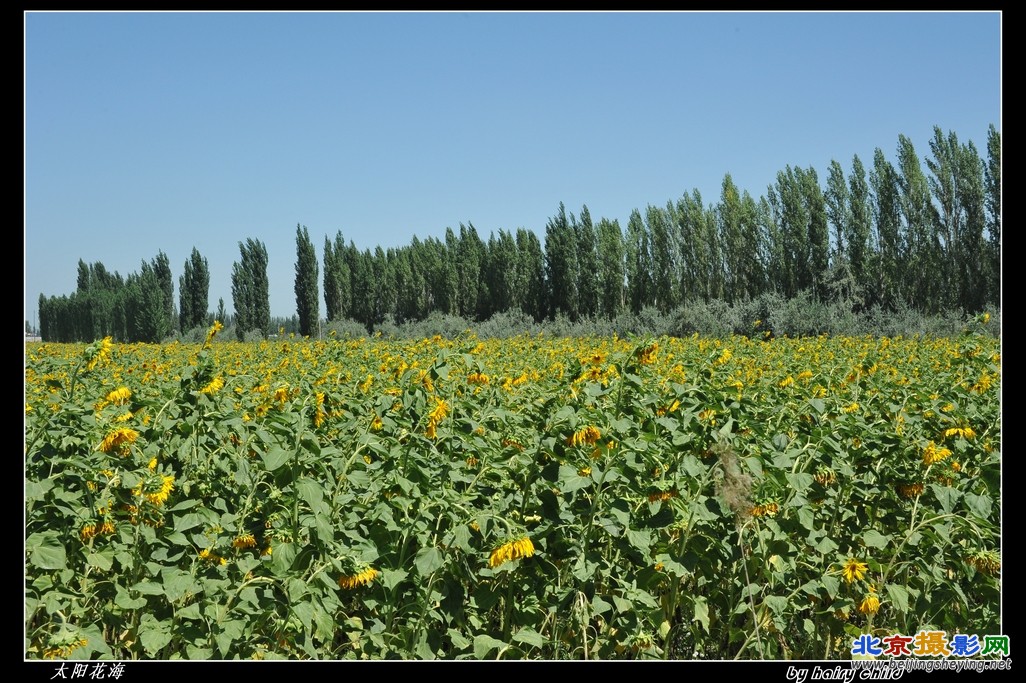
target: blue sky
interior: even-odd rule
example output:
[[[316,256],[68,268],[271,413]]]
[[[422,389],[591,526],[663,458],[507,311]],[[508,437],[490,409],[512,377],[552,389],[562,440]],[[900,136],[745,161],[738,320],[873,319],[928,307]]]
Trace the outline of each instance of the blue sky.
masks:
[[[293,316],[296,224],[308,226],[320,260],[324,239],[338,232],[361,248],[398,247],[471,222],[485,240],[492,231],[528,228],[544,240],[545,224],[563,202],[575,214],[586,204],[594,221],[617,218],[624,229],[632,209],[663,204],[697,187],[707,205],[717,201],[725,173],[757,199],[787,165],[815,168],[824,186],[829,161],[836,158],[848,173],[855,153],[869,166],[877,146],[893,161],[899,134],[909,136],[924,161],[935,124],[985,151],[988,125],[1001,129],[1001,16],[1000,12],[900,13],[690,13],[25,13],[24,18],[25,319],[37,322],[37,297],[73,293],[79,258],[127,275],[162,250],[169,256],[177,289],[184,262],[194,246],[210,261],[212,310],[220,297],[232,311],[230,273],[242,240],[257,238],[267,245],[272,316]]]

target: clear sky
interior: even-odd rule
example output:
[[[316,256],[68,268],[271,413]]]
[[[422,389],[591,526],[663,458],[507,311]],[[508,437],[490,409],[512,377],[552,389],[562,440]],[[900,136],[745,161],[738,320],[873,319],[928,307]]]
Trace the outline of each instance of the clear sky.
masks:
[[[295,315],[296,224],[306,225],[321,259],[324,238],[340,232],[360,248],[398,247],[471,222],[484,240],[492,231],[528,228],[542,238],[561,201],[576,215],[587,204],[593,220],[617,218],[624,229],[632,209],[664,204],[697,187],[706,204],[717,202],[725,173],[757,199],[787,165],[815,168],[823,185],[832,158],[849,173],[855,153],[870,167],[877,146],[894,162],[899,133],[908,136],[924,161],[935,125],[975,144],[985,158],[988,125],[1001,129],[1001,13],[990,11],[897,13],[726,12],[722,13],[109,13],[29,12],[24,14],[25,320],[38,322],[37,298],[74,292],[79,258],[127,275],[164,250],[170,259],[178,301],[178,279],[194,246],[210,261],[210,310],[221,297],[232,311],[230,274],[242,240],[257,238],[268,247],[271,316]]]

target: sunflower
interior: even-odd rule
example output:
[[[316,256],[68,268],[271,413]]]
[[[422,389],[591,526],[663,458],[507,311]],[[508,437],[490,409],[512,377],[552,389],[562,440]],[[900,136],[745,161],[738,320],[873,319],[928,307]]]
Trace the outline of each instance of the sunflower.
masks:
[[[870,594],[865,597],[857,607],[857,611],[862,614],[869,615],[874,615],[879,611],[880,605],[879,597],[871,590]]]
[[[367,567],[356,574],[339,577],[338,582],[340,588],[347,590],[351,590],[361,586],[368,586],[381,573],[377,570],[371,567]]]
[[[227,564],[226,560],[211,549],[207,548],[200,551],[198,556],[203,560],[212,564],[218,564],[223,566]]]
[[[937,446],[933,441],[930,441],[923,452],[923,463],[926,465],[932,465],[952,455],[952,452],[946,448]]]
[[[102,340],[87,347],[85,354],[86,356],[86,371],[92,371],[98,363],[109,361],[113,345],[111,336],[107,336]]]
[[[845,580],[849,584],[856,580],[862,580],[868,568],[867,564],[854,558],[849,558],[846,562],[842,570],[842,574]]]
[[[237,549],[243,549],[252,548],[257,545],[256,540],[253,534],[247,533],[235,538],[232,542],[232,546]]]
[[[223,324],[219,321],[215,320],[212,326],[209,329],[203,346],[208,346],[219,331],[223,330]]]
[[[113,451],[123,454],[127,450],[128,446],[136,441],[139,436],[139,432],[130,428],[122,427],[114,430],[107,434],[98,447],[99,450],[105,453],[110,453]]]
[[[313,420],[315,427],[321,427],[326,416],[326,413],[324,409],[325,395],[323,392],[315,392],[315,410]]]
[[[507,562],[524,557],[529,557],[533,555],[535,551],[534,545],[529,537],[525,536],[515,540],[505,542],[493,551],[489,559],[489,567],[495,568]]]
[[[220,390],[224,385],[224,380],[219,376],[212,380],[200,390],[200,393],[210,395]]]
[[[654,363],[659,349],[658,343],[654,342],[644,348],[640,348],[635,351],[635,356],[640,364],[645,365],[650,365]]]
[[[592,445],[596,443],[601,437],[601,432],[597,427],[591,426],[586,427],[577,431],[566,440],[567,445],[573,446],[577,446],[585,444]]]

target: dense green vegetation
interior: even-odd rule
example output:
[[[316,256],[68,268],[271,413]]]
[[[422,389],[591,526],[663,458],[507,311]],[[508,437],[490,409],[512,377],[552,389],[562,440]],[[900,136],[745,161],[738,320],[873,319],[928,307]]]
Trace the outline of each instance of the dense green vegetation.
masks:
[[[533,320],[612,320],[651,308],[663,315],[701,305],[749,306],[762,295],[838,306],[850,315],[911,310],[927,315],[972,314],[1000,305],[1001,222],[1000,133],[989,127],[985,159],[973,144],[935,127],[924,165],[908,137],[899,136],[895,165],[877,148],[868,169],[856,154],[848,170],[833,160],[823,182],[814,168],[786,167],[758,199],[737,187],[729,174],[724,177],[718,202],[707,204],[696,189],[666,203],[633,210],[624,229],[617,220],[593,220],[586,205],[576,215],[561,203],[544,228],[544,243],[528,228],[494,231],[485,240],[471,223],[399,248],[361,250],[339,232],[324,244],[320,270],[306,226],[297,226],[296,296],[299,333],[315,337],[319,323],[318,270],[321,274],[327,323],[354,321],[368,332],[442,315],[480,322],[516,310]],[[88,341],[107,335],[119,341],[158,341],[208,324],[206,259],[194,251],[180,282],[180,312],[175,314],[171,273],[163,252],[126,278],[108,272],[101,263],[79,263],[78,287],[73,294],[39,298],[41,337],[47,341]],[[262,337],[277,331],[269,315],[266,247],[258,240],[247,239],[232,270],[233,316],[217,315],[217,319],[235,327],[239,340],[252,330]]]

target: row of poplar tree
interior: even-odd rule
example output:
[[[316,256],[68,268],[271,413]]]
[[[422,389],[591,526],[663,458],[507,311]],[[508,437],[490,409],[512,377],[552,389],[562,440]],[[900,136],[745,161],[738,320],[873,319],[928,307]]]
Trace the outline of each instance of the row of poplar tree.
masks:
[[[299,333],[317,334],[322,290],[327,321],[353,319],[370,329],[387,318],[399,323],[439,312],[479,320],[516,308],[536,319],[610,317],[651,306],[665,312],[692,302],[719,299],[734,304],[772,291],[789,298],[806,291],[819,300],[844,302],[857,311],[876,306],[889,310],[904,304],[931,314],[951,309],[972,313],[1000,302],[1001,226],[1000,133],[990,125],[985,159],[973,145],[935,126],[924,168],[909,138],[899,135],[896,165],[877,147],[869,169],[856,154],[848,171],[832,160],[823,186],[814,168],[786,167],[758,200],[737,188],[729,174],[724,177],[718,203],[706,205],[697,188],[676,200],[631,211],[625,231],[617,220],[593,220],[586,205],[576,215],[561,204],[545,226],[544,244],[530,229],[500,230],[483,240],[472,223],[399,248],[362,250],[340,233],[325,239],[320,263],[306,226],[296,226],[295,290]],[[76,293],[39,299],[40,332],[44,341],[86,341],[107,335],[123,341],[156,341],[210,322],[208,261],[194,247],[179,281],[179,304],[176,312],[171,271],[164,252],[125,279],[100,265],[80,262]],[[236,331],[271,332],[267,249],[260,240],[240,241],[240,257],[231,271]],[[214,318],[228,320],[222,299]]]

